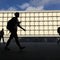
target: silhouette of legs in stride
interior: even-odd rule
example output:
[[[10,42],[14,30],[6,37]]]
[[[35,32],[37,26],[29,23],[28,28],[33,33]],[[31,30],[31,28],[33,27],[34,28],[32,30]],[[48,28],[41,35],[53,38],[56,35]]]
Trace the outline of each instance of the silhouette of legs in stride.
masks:
[[[4,39],[4,30],[3,28],[0,32],[0,42],[2,38],[4,44],[5,44]]]
[[[21,46],[18,40],[17,33],[12,32],[9,39],[8,40],[5,47],[5,50],[10,50],[8,47],[9,44],[13,38],[14,37],[17,45],[19,48],[20,49],[24,49],[26,47],[21,47]]]

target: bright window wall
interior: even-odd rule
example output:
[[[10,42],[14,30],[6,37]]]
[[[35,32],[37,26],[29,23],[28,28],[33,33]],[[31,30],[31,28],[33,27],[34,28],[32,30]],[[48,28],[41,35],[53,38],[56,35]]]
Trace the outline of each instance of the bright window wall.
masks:
[[[57,36],[58,35],[57,30],[57,29],[60,25],[60,12],[56,12],[52,11],[51,13],[50,11],[44,12],[46,11],[40,12],[42,11],[38,12],[26,12],[22,11],[24,12],[19,12],[19,19],[18,17],[19,21],[23,22],[20,24],[24,29],[25,27],[26,31],[21,30],[23,29],[18,28],[18,32],[17,32],[19,36],[25,36],[23,37],[28,36]],[[7,22],[9,20],[13,17],[14,17],[14,13],[16,12],[0,12],[0,31],[3,27],[4,29],[4,34],[7,36],[9,36],[10,33],[9,32],[6,28]]]

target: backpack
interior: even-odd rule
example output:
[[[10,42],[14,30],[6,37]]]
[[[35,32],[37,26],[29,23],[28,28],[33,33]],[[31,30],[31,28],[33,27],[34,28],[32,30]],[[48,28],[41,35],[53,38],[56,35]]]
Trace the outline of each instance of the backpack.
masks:
[[[9,20],[7,23],[7,29],[10,31],[12,28],[12,23],[13,25],[12,20]]]

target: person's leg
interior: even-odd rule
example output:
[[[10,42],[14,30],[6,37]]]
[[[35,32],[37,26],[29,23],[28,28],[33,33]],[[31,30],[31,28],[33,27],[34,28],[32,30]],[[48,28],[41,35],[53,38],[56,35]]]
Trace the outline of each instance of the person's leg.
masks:
[[[4,37],[2,37],[3,42],[5,45]]]
[[[13,35],[11,34],[6,44],[5,49],[7,49],[9,44],[10,43],[12,38],[13,38]]]
[[[14,35],[17,46],[18,44],[19,49],[24,49],[26,47],[21,47],[20,42],[19,44],[17,33],[14,34]]]

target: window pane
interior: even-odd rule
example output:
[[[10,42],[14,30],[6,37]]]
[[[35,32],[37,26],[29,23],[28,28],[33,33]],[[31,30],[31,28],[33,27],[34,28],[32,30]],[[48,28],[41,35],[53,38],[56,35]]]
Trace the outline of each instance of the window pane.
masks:
[[[4,17],[7,17],[7,13],[4,13]]]
[[[48,16],[52,16],[52,13],[48,13]]]

